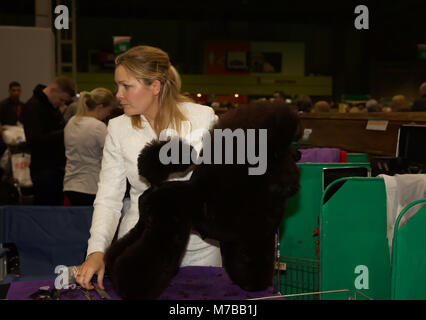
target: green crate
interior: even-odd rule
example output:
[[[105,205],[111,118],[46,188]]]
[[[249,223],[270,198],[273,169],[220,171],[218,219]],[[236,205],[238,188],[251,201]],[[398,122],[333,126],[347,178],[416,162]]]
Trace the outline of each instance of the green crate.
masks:
[[[320,221],[320,291],[347,289],[351,291],[358,291],[373,299],[390,299],[390,264],[389,249],[386,235],[387,229],[386,206],[386,192],[383,178],[344,178],[335,181],[325,190],[324,195],[336,184],[344,183],[329,199],[322,207]],[[321,299],[334,299],[325,294]]]
[[[318,292],[319,288],[319,260],[306,259],[293,257],[281,257],[280,261],[285,264],[285,271],[282,271],[280,280],[281,288],[280,293],[283,295],[295,295],[297,296],[287,298],[290,300],[319,300],[319,294],[302,295],[298,296],[297,294]]]
[[[318,259],[315,253],[316,245],[313,235],[314,230],[318,228],[319,224],[319,218],[321,207],[321,200],[323,191],[322,174],[324,168],[363,167],[370,167],[370,163],[365,162],[357,163],[305,163],[299,164],[300,174],[300,190],[296,195],[288,199],[286,205],[286,209],[283,220],[280,225],[280,252],[281,256],[296,257],[306,259]]]
[[[319,228],[319,220],[323,187],[322,176],[324,168],[363,167],[370,167],[369,162],[360,162],[356,163],[305,163],[299,164],[300,174],[300,191],[294,196],[288,199],[285,214],[279,230],[280,238],[280,256],[285,258],[281,258],[281,262],[294,261],[298,261],[299,265],[311,260],[311,267],[305,266],[303,268],[308,269],[319,270],[315,266],[315,261],[318,262],[316,237],[313,236],[314,230]],[[310,281],[308,288],[303,284],[298,284],[297,288],[293,285],[289,285],[294,278],[304,278],[298,274],[309,271],[294,270],[282,273],[280,291],[296,293],[318,291],[318,282]]]
[[[424,235],[424,231],[426,224],[426,199],[422,199],[411,203],[401,212],[395,224],[394,235],[392,245],[392,299],[399,300],[426,300],[426,242]],[[413,209],[419,210],[398,230],[399,223],[402,217]]]
[[[347,161],[348,163],[355,162],[368,162],[368,154],[364,153],[347,153]]]

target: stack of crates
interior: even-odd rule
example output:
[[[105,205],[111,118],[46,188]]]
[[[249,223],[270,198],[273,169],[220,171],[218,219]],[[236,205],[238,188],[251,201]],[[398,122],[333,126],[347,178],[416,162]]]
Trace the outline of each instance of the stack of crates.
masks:
[[[279,252],[281,264],[285,266],[281,272],[278,291],[283,295],[288,295],[318,292],[320,288],[319,284],[320,280],[319,239],[318,228],[319,230],[321,205],[323,190],[323,168],[330,168],[361,167],[370,167],[366,154],[348,154],[348,162],[344,163],[301,163],[299,166],[301,176],[299,193],[287,200],[286,210],[279,229],[280,239],[280,245]],[[291,299],[319,299],[319,294],[310,294],[308,295],[296,295]]]

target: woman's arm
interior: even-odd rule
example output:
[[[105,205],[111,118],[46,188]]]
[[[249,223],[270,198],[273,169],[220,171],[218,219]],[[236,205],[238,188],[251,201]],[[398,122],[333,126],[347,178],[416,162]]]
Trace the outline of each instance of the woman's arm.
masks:
[[[125,165],[117,133],[119,128],[115,128],[112,121],[110,121],[103,151],[102,166],[98,186],[98,190],[94,204],[94,210],[92,220],[92,225],[90,231],[91,235],[88,242],[87,256],[86,260],[80,267],[76,276],[77,282],[85,288],[89,290],[93,289],[91,282],[92,276],[95,274],[99,275],[97,281],[99,286],[103,289],[103,279],[105,271],[104,254],[107,248],[111,243],[119,222],[121,211],[123,204],[123,199],[126,188],[126,176]]]
[[[217,122],[219,118],[218,117],[215,113],[213,109],[211,107],[211,112],[210,119],[211,117],[210,124],[210,128],[214,126]]]
[[[105,252],[106,248],[110,245],[118,225],[123,204],[123,199],[126,188],[126,175],[125,164],[122,153],[118,135],[120,128],[117,128],[117,122],[110,121],[104,147],[103,154],[102,165],[99,178],[98,189],[94,205],[94,209],[92,221],[92,225],[90,231],[91,236],[88,243],[87,256],[94,252]]]

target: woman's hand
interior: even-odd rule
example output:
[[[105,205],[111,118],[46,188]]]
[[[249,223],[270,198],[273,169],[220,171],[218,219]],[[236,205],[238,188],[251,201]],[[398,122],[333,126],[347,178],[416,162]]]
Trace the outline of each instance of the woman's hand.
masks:
[[[80,267],[77,272],[75,276],[76,282],[86,289],[91,291],[95,287],[91,284],[91,280],[94,274],[97,274],[97,282],[99,287],[104,290],[103,284],[103,280],[105,271],[104,254],[103,252],[94,252],[88,256],[86,260]]]

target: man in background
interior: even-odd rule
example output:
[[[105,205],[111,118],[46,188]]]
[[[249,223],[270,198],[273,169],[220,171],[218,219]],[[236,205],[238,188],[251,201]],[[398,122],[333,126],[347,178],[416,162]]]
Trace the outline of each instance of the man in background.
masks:
[[[275,91],[272,96],[273,101],[275,101],[284,102],[285,100],[285,95],[283,91]]]
[[[4,100],[0,102],[0,125],[17,125],[17,122],[20,121],[21,112],[21,108],[24,102],[20,101],[21,87],[20,83],[14,81],[9,84],[9,97]]]
[[[412,106],[412,111],[415,112],[426,111],[426,82],[424,82],[420,85],[419,89],[419,93],[421,97],[421,98],[415,101]]]
[[[27,143],[30,149],[31,155],[31,160],[30,169],[34,192],[34,204],[39,205],[63,205],[63,183],[65,164],[64,129],[65,124],[64,119],[60,110],[64,108],[66,104],[70,102],[75,95],[75,84],[72,79],[65,77],[58,77],[52,83],[47,86],[39,84],[35,87],[32,97],[24,104],[22,112],[22,117]]]
[[[20,101],[21,87],[20,83],[14,81],[9,84],[9,97],[0,102],[0,156],[3,154],[7,147],[4,143],[1,137],[3,130],[3,125],[13,125],[13,126],[17,125],[20,120],[21,114],[21,108],[24,102]]]

